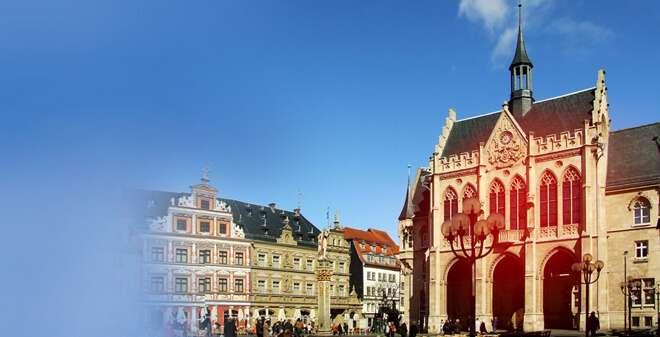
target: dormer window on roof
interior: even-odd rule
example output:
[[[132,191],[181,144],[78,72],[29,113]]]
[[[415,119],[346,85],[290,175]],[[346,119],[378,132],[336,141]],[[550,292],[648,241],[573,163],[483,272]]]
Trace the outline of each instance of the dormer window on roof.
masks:
[[[266,213],[262,211],[261,213],[260,211],[260,217],[263,219],[267,218],[266,217]]]
[[[246,208],[245,211],[247,216],[252,216],[252,210],[250,208]]]

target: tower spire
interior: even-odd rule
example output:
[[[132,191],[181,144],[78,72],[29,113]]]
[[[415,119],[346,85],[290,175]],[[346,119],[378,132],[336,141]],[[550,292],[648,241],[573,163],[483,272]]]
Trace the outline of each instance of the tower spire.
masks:
[[[534,101],[532,94],[532,71],[533,65],[528,56],[526,50],[523,37],[522,22],[522,3],[519,1],[519,29],[515,54],[511,64],[509,68],[511,73],[511,94],[510,101],[511,111],[515,118],[521,118],[525,113],[531,109],[531,106]]]

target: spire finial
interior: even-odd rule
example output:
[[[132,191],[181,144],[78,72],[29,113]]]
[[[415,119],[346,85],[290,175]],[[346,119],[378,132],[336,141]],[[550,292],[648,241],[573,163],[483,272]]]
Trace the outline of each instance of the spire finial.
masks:
[[[209,166],[205,167],[202,168],[203,175],[201,179],[201,182],[202,180],[203,184],[208,185],[209,181],[210,181],[209,177],[209,173],[211,169],[210,167],[212,164],[213,163],[209,162]]]

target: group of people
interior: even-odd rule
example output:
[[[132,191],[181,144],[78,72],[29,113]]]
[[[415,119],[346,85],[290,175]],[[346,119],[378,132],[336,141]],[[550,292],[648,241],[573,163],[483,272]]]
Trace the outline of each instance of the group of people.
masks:
[[[333,335],[340,335],[338,336],[344,335],[348,333],[349,328],[347,323],[343,323],[343,325],[340,323],[338,324],[334,322],[331,328]]]
[[[460,334],[463,328],[460,319],[450,320],[452,319],[447,319],[446,321],[442,320],[441,321],[440,335],[456,334]],[[475,332],[480,333],[488,333],[485,321],[481,320],[478,317],[475,321]],[[491,319],[492,330],[493,334],[497,332],[497,325],[498,321],[496,316]]]
[[[293,324],[290,319],[277,321],[271,326],[270,321],[263,318],[260,318],[257,322],[254,328],[254,333],[259,337],[302,337],[305,333],[309,334],[314,332],[314,323],[310,324],[304,324],[300,318]],[[227,337],[226,333],[224,337]]]

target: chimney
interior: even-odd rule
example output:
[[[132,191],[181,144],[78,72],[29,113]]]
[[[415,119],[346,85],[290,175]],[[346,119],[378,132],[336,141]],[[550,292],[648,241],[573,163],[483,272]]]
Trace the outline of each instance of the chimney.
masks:
[[[275,205],[277,204],[273,203],[270,203],[269,205],[272,211],[275,211]]]
[[[294,209],[295,214],[300,214],[300,209],[298,208],[296,209]]]

